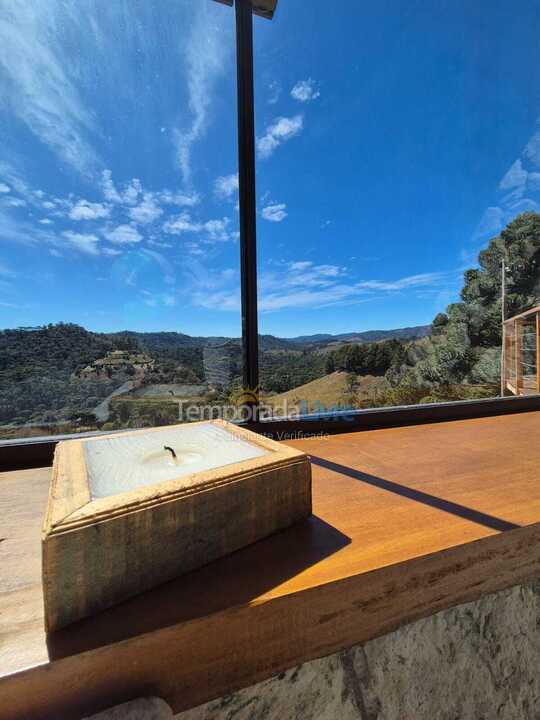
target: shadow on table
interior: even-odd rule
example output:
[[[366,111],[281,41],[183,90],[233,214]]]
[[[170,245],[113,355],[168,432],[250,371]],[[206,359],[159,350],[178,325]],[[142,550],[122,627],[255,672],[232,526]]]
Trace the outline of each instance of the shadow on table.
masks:
[[[310,455],[312,464],[334,472],[340,475],[349,477],[364,483],[437,509],[494,530],[502,532],[519,528],[520,526],[498,517],[440,497],[416,489],[399,483],[366,473],[362,471],[315,456]]]
[[[47,641],[50,659],[57,659],[224,610],[256,599],[350,544],[350,538],[318,517],[313,515],[307,519],[223,558],[91,617],[73,624],[48,636]]]

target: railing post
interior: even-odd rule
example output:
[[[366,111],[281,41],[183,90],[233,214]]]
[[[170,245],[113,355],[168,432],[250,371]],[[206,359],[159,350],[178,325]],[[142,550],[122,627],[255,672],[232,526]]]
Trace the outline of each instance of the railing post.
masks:
[[[540,312],[537,312],[536,315],[536,392],[540,393]]]
[[[523,353],[522,332],[521,321],[516,319],[514,323],[515,327],[515,362],[516,384],[516,392],[519,396],[523,387],[523,372],[522,357]]]

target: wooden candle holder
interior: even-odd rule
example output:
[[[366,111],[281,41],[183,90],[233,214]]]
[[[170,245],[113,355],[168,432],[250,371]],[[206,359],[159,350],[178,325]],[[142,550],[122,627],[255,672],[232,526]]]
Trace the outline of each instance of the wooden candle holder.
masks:
[[[308,457],[302,452],[218,419],[212,422],[147,429],[113,435],[60,442],[56,448],[51,486],[42,537],[43,585],[46,631],[53,631],[81,618],[95,613],[239,549],[311,515],[311,470]],[[264,453],[260,456],[101,497],[93,496],[92,469],[89,465],[89,449],[113,448],[118,438],[127,438],[131,446],[151,434],[158,448],[162,438],[202,424],[228,433]],[[107,441],[109,446],[95,446]]]

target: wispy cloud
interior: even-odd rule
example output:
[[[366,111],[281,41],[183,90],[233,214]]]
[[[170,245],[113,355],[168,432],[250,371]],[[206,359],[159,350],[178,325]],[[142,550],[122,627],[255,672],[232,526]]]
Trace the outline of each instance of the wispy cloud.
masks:
[[[39,140],[56,153],[59,158],[83,174],[91,175],[99,164],[99,160],[88,138],[95,129],[94,118],[86,107],[70,75],[70,68],[76,73],[76,64],[65,56],[63,40],[70,17],[63,14],[61,23],[57,14],[63,10],[63,5],[37,0],[11,0],[0,5],[0,88],[13,112]]]
[[[263,208],[261,212],[262,217],[267,220],[273,222],[280,222],[284,220],[288,215],[286,211],[286,207],[287,207],[285,203],[278,203],[269,205]]]
[[[193,207],[200,203],[201,198],[199,194],[194,192],[189,193],[181,192],[175,192],[168,190],[162,190],[155,195],[161,203],[169,205],[175,205],[181,207]]]
[[[144,300],[145,304],[150,307],[157,307],[162,306],[167,307],[171,307],[176,305],[176,298],[174,294],[170,293],[154,293],[150,291],[143,289],[141,292],[145,299]]]
[[[303,115],[296,115],[292,117],[278,117],[272,124],[267,127],[263,136],[257,139],[257,149],[259,157],[263,159],[269,158],[280,145],[299,134],[303,128]]]
[[[528,141],[519,157],[512,163],[499,182],[495,202],[484,211],[472,235],[471,242],[475,253],[490,239],[495,236],[519,213],[529,211],[540,212],[540,199],[538,195],[540,191],[540,127]],[[470,254],[470,248],[465,248],[463,252]]]
[[[8,185],[2,182],[0,182],[0,193],[9,193],[11,189]]]
[[[238,173],[225,176],[221,176],[216,179],[214,185],[214,194],[219,199],[229,199],[237,194],[239,184]]]
[[[512,190],[518,188],[523,189],[526,183],[528,174],[522,165],[521,159],[517,159],[503,177],[500,183],[499,188],[503,190]]]
[[[86,234],[69,231],[65,231],[61,234],[73,248],[85,254],[94,256],[99,255],[99,238],[93,234]]]
[[[11,197],[6,197],[2,199],[2,204],[9,207],[24,207],[28,204],[26,201],[20,198],[9,196]]]
[[[213,90],[217,79],[227,71],[229,52],[226,39],[230,31],[228,25],[224,24],[225,16],[221,13],[201,2],[197,4],[196,16],[190,29],[185,52],[185,62],[187,70],[187,82],[191,120],[187,127],[173,129],[173,135],[176,146],[179,166],[185,183],[190,185],[192,176],[191,159],[193,145],[202,137],[209,121],[208,116],[212,101]]]
[[[371,280],[358,283],[357,287],[361,289],[374,290],[391,291],[389,292],[400,291],[406,289],[436,285],[448,275],[446,273],[438,272],[420,274],[404,277],[394,281],[383,281]]]
[[[296,100],[303,103],[309,102],[320,97],[320,92],[315,81],[311,78],[299,81],[295,84],[291,90],[290,95]]]
[[[458,274],[454,272],[435,272],[403,277],[390,281],[371,280],[358,282],[353,280],[345,267],[329,264],[318,264],[303,260],[284,264],[276,271],[261,273],[259,285],[260,296],[259,307],[264,313],[296,308],[314,309],[323,307],[347,305],[373,301],[386,295],[409,291],[414,292],[424,292],[426,288],[434,288],[438,292],[446,285],[453,283]],[[205,286],[193,288],[193,303],[210,309],[219,310],[239,311],[239,294],[237,284],[229,288],[219,286],[223,284],[218,277],[215,283],[209,283],[207,277]]]

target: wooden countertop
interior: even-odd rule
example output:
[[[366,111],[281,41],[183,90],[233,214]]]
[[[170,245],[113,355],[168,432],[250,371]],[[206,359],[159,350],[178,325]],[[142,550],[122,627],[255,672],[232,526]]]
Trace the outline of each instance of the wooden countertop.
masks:
[[[269,676],[295,664],[372,638],[414,619],[540,574],[540,411],[521,414],[288,441],[312,455],[314,516],[305,522],[47,638],[44,633],[40,571],[40,530],[51,469],[0,473],[0,718],[38,718],[47,714],[73,718],[149,692],[161,696],[178,712]]]

